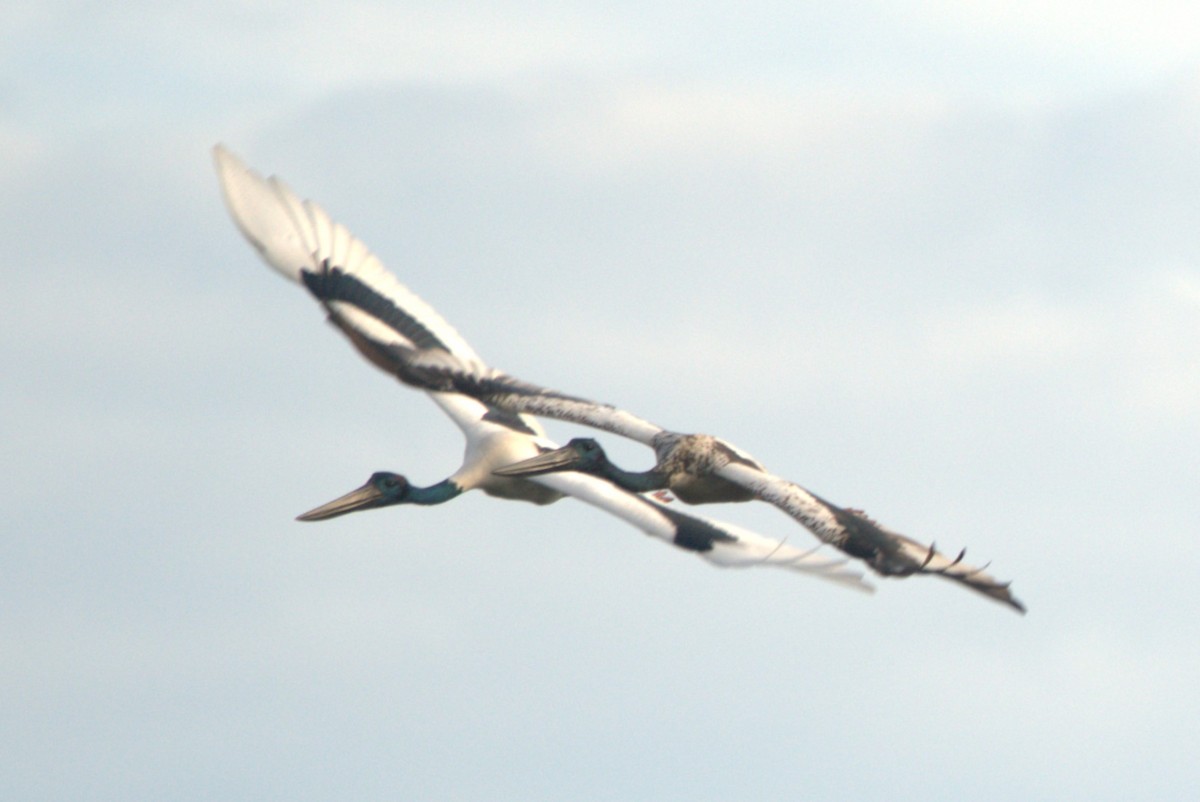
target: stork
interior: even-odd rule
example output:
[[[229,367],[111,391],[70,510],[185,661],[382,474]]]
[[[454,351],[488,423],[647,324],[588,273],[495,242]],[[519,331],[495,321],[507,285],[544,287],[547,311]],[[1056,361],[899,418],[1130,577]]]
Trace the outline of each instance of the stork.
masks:
[[[596,440],[582,439],[561,450],[498,469],[505,476],[534,476],[578,468],[606,478],[635,493],[668,488],[684,501],[692,504],[760,499],[781,509],[820,539],[869,566],[877,575],[902,578],[919,574],[942,576],[1024,613],[1024,605],[1011,594],[1009,583],[997,580],[982,567],[965,563],[965,549],[952,557],[882,525],[857,509],[835,505],[797,484],[773,474],[744,450],[711,435],[673,432],[620,408],[567,394],[521,380],[476,360],[460,359],[448,349],[434,346],[377,345],[377,350],[387,350],[386,365],[402,382],[430,391],[457,391],[504,410],[586,425],[636,440],[655,449],[656,465],[642,473],[621,470],[608,461]],[[334,315],[331,319],[353,340],[369,341],[365,321],[398,313],[395,303],[382,293],[360,285],[339,289],[345,280],[331,273],[329,282],[323,282],[313,292],[354,305],[360,321]],[[580,458],[582,441],[597,458],[590,461]]]
[[[761,498],[785,510],[825,542],[855,558],[861,559],[880,576],[903,577],[919,573],[945,576],[1024,613],[1025,608],[1008,590],[1009,583],[1000,583],[985,572],[986,566],[976,567],[964,564],[965,549],[952,558],[911,538],[884,527],[859,510],[840,507],[734,454],[727,453],[727,444],[706,435],[683,435],[682,442],[652,469],[641,472],[627,471],[610,462],[602,446],[593,438],[575,438],[562,447],[495,470],[496,475],[529,478],[573,470],[604,478],[623,489],[639,492],[669,489],[687,503],[707,503],[718,499],[697,494],[698,477],[677,468],[682,461],[703,465],[728,481],[721,489],[731,486],[743,489],[748,498]]]
[[[304,521],[321,521],[353,512],[405,503],[425,505],[442,504],[474,488],[494,496],[546,505],[568,495],[608,512],[649,534],[722,566],[771,565],[814,574],[863,591],[873,589],[841,558],[829,558],[730,524],[680,512],[654,500],[621,489],[607,481],[581,473],[559,473],[526,478],[501,476],[495,470],[557,448],[534,419],[456,392],[432,390],[427,393],[463,432],[467,446],[462,467],[441,482],[425,487],[414,486],[401,474],[381,471],[373,474],[363,486],[297,517]],[[325,309],[330,319],[368,360],[392,374],[398,371],[395,354],[435,349],[476,370],[486,367],[474,350],[440,315],[400,283],[356,237],[312,201],[303,201],[277,178],[264,179],[219,144],[213,153],[226,204],[237,227],[268,264],[284,276],[307,287]]]

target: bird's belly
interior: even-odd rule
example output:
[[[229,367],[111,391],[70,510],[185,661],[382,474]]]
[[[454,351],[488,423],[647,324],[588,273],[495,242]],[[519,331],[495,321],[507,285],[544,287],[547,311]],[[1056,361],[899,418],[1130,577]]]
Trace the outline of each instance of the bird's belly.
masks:
[[[480,489],[488,495],[513,500],[522,500],[541,505],[549,504],[561,498],[563,494],[559,492],[530,480],[515,478],[494,476],[493,480],[480,485]]]
[[[718,476],[708,475],[681,474],[673,477],[669,485],[672,492],[682,501],[689,504],[743,502],[753,499],[754,494],[748,489]]]

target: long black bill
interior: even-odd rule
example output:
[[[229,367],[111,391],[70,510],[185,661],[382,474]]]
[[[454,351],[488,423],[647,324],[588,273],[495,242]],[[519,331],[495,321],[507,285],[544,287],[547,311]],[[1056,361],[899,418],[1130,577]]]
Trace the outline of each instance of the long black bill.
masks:
[[[575,469],[579,464],[579,455],[570,445],[522,461],[493,470],[494,475],[510,477],[520,477],[542,475],[548,473]]]
[[[379,507],[384,495],[377,489],[373,483],[369,482],[361,487],[318,507],[298,516],[295,520],[304,521],[321,521],[357,511]]]

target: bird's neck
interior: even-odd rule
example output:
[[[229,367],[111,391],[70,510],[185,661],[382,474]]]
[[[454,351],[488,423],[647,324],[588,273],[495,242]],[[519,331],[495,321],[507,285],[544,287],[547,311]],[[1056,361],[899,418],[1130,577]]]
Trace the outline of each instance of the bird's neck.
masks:
[[[624,470],[608,462],[603,472],[605,477],[623,489],[640,493],[663,489],[668,487],[668,481],[666,475],[656,470],[637,472]]]
[[[410,487],[406,500],[410,503],[421,505],[434,505],[446,502],[462,494],[463,489],[449,478],[429,487]]]

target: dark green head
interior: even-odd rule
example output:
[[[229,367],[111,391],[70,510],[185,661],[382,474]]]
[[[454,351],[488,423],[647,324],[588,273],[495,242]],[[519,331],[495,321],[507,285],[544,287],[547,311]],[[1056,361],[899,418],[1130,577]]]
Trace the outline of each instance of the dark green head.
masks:
[[[578,464],[575,470],[593,473],[599,473],[609,465],[606,453],[597,440],[593,438],[572,438],[565,447],[573,450],[577,456]]]
[[[353,512],[404,503],[410,500],[412,486],[404,476],[389,472],[375,472],[363,486],[297,517],[300,521],[316,521],[325,520]]]

